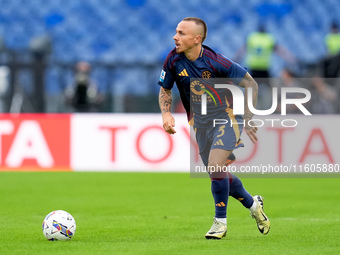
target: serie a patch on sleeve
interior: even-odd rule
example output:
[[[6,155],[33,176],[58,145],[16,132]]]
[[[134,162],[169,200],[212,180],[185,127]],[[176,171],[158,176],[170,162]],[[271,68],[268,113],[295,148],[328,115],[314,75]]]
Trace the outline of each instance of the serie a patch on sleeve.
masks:
[[[159,80],[160,82],[164,82],[165,77],[166,73],[164,70],[162,70],[160,76]]]

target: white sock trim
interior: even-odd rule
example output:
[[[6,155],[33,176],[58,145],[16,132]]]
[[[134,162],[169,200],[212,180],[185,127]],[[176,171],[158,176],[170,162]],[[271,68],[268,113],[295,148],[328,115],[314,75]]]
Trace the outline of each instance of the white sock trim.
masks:
[[[256,210],[257,206],[257,204],[255,200],[254,199],[252,206],[249,208],[250,212],[254,212]]]
[[[217,221],[226,225],[227,223],[227,218],[216,218]]]

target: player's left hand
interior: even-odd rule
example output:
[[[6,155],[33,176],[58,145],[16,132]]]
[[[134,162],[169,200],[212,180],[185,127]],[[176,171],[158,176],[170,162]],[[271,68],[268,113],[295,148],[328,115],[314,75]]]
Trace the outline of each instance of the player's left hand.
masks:
[[[253,127],[252,121],[250,120],[246,120],[245,123],[245,130],[248,136],[253,143],[256,143],[258,140],[256,133],[258,128],[257,127]],[[250,122],[251,126],[249,124]]]

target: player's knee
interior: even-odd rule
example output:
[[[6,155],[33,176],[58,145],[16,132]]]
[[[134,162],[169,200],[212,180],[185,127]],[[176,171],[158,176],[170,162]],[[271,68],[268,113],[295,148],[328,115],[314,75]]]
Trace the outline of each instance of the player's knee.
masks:
[[[227,172],[224,164],[219,163],[215,162],[209,161],[208,168],[209,174],[210,172],[210,177],[213,179],[222,179],[226,178],[228,173]]]
[[[211,172],[221,172],[223,171],[223,167],[226,165],[222,162],[215,161],[213,160],[209,160],[208,164],[208,168],[210,171]]]

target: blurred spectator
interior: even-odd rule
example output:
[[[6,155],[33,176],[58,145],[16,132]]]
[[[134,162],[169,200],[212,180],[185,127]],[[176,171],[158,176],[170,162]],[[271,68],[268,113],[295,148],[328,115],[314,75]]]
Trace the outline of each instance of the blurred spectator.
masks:
[[[275,53],[288,62],[292,64],[296,64],[296,58],[287,50],[276,42],[273,36],[269,33],[268,33],[263,25],[259,25],[258,31],[251,33],[248,37],[245,45],[239,49],[234,58],[236,62],[240,62],[246,55],[246,65],[249,71],[252,76],[257,82],[259,86],[258,103],[258,109],[268,109],[271,104],[271,91],[270,70],[273,53]]]
[[[340,77],[340,33],[338,25],[334,22],[333,22],[331,26],[331,30],[329,34],[325,37],[325,42],[327,49],[327,55],[320,63],[321,68],[323,73],[324,78],[335,78]],[[329,83],[334,86],[335,79],[331,80],[329,80]]]
[[[74,111],[79,112],[94,112],[99,111],[100,106],[104,100],[104,96],[98,92],[97,84],[92,81],[90,77],[91,69],[91,65],[87,62],[78,62],[75,67],[74,80],[72,84],[68,86],[65,92],[67,103],[73,107]]]
[[[331,25],[330,33],[325,37],[325,42],[327,49],[328,54],[332,56],[334,56],[338,54],[340,50],[340,33],[338,25],[334,22]]]
[[[269,33],[268,33],[263,25],[260,25],[258,31],[251,33],[248,37],[245,45],[239,49],[235,57],[235,61],[240,62],[247,54],[246,64],[249,69],[250,74],[255,78],[270,78],[270,73],[271,61],[273,53],[275,53],[283,59],[289,63],[294,64],[296,63],[296,58],[287,50],[276,42],[273,36]]]
[[[325,80],[318,76],[316,76],[312,78],[313,91],[311,91],[311,95],[312,95],[310,102],[311,106],[310,105],[311,113],[314,114],[334,114],[336,111],[336,103],[338,99],[338,96],[335,89],[331,86],[325,82]]]

